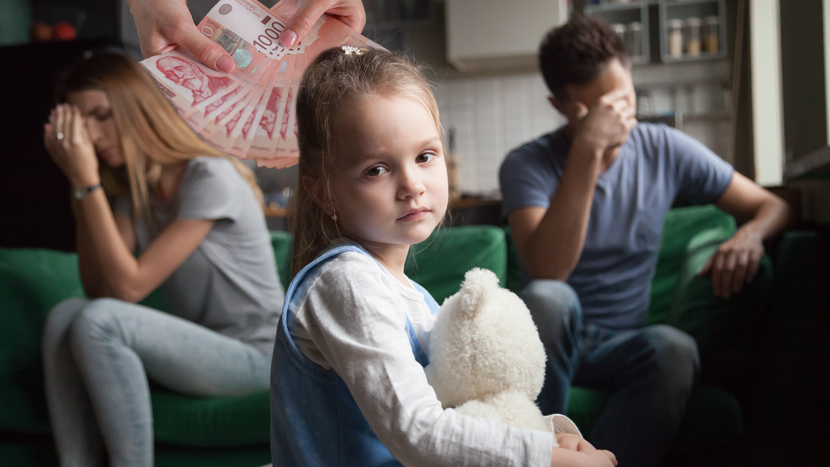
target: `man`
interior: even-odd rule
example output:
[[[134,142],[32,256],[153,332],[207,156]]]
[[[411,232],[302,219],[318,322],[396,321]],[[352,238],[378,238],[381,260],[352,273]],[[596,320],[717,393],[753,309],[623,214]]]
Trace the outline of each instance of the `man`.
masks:
[[[566,412],[570,384],[612,390],[612,397],[588,440],[596,446],[614,452],[622,465],[641,467],[659,464],[678,431],[698,369],[699,358],[696,343],[689,335],[669,326],[645,326],[650,286],[661,242],[661,232],[665,217],[676,197],[695,204],[712,203],[746,223],[712,257],[702,273],[712,275],[715,294],[728,299],[753,280],[763,253],[762,240],[785,226],[790,212],[785,203],[738,173],[699,142],[663,125],[639,124],[635,117],[635,99],[629,62],[620,39],[603,24],[589,17],[577,17],[547,34],[540,48],[540,63],[553,106],[569,120],[565,126],[511,152],[501,167],[500,179],[503,196],[503,215],[508,219],[522,263],[527,284],[521,294],[530,309],[548,353],[546,384],[538,402],[545,413]]]

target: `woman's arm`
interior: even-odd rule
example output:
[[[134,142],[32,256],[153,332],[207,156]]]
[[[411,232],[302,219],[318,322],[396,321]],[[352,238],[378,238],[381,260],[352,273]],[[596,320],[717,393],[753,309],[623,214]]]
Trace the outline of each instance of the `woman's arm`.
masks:
[[[133,256],[134,246],[126,243],[132,236],[124,237],[121,233],[104,194],[101,190],[96,190],[79,203],[85,226],[88,230],[92,256],[98,260],[100,277],[104,277],[106,295],[130,302],[137,302],[144,298],[172,274],[196,248],[207,235],[213,226],[214,220],[179,220],[172,223],[151,243],[145,252],[137,259]],[[122,220],[122,225],[127,224]]]
[[[142,299],[174,272],[202,241],[213,226],[213,220],[176,220],[162,232],[139,259],[134,258],[134,240],[132,224],[121,219],[117,224],[103,190],[98,189],[76,203],[75,210],[78,223],[78,238],[79,258],[85,290],[93,296],[109,296],[134,303]],[[79,110],[65,105],[59,105],[52,113],[49,123],[44,126],[45,145],[50,155],[74,186],[91,186],[99,183],[98,164],[93,145],[85,128]]]

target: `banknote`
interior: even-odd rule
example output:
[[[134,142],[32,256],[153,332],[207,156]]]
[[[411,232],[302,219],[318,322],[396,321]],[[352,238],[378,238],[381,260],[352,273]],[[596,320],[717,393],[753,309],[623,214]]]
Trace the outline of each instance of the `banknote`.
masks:
[[[298,0],[282,0],[269,10],[256,0],[220,0],[197,26],[200,32],[221,46],[234,60],[236,67],[232,73],[222,73],[205,66],[190,52],[180,49],[149,58],[142,62],[159,87],[189,126],[207,142],[222,151],[244,159],[255,159],[260,166],[280,168],[295,164],[298,158],[296,100],[304,71],[321,52],[333,47],[381,47],[332,17],[323,15],[301,41],[289,48],[279,45],[279,39],[285,30],[287,22],[297,9]]]

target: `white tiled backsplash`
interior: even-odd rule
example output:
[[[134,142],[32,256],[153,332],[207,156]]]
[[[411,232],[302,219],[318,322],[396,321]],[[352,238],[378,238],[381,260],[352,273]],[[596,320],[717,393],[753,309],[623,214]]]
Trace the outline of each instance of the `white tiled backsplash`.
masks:
[[[510,150],[565,123],[564,118],[555,111],[547,100],[548,92],[541,75],[537,73],[486,78],[474,78],[444,82],[437,85],[435,92],[445,133],[452,127],[455,132],[455,152],[457,159],[459,175],[459,187],[462,193],[493,195],[498,193],[498,171],[502,161]]]

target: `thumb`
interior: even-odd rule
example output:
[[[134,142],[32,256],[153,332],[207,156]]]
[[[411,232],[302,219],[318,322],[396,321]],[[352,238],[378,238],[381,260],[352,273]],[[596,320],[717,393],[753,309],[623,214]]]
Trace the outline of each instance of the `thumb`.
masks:
[[[188,25],[180,29],[175,39],[178,45],[189,51],[194,55],[204,64],[218,71],[229,73],[235,69],[235,63],[228,53],[219,45],[200,33],[195,25]]]
[[[306,36],[314,24],[334,2],[330,1],[317,1],[305,0],[299,7],[295,14],[288,21],[285,29],[281,35],[279,41],[283,47],[289,48],[296,44]]]

